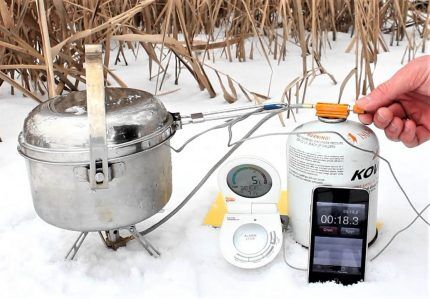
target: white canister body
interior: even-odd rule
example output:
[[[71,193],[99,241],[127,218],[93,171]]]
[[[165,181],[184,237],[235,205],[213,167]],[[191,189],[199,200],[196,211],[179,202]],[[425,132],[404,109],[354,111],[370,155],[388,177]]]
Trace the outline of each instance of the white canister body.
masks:
[[[288,204],[289,214],[294,238],[299,244],[309,247],[310,215],[313,188],[319,186],[365,188],[370,193],[369,204],[368,227],[367,241],[371,242],[376,236],[376,229],[378,186],[379,160],[373,153],[361,151],[349,145],[338,135],[331,133],[317,133],[321,132],[334,131],[340,134],[351,143],[356,146],[377,153],[379,152],[379,144],[376,136],[371,129],[357,122],[345,120],[320,118],[319,120],[306,123],[297,127],[293,132],[317,132],[289,136],[287,144],[287,167],[288,171],[287,180]]]

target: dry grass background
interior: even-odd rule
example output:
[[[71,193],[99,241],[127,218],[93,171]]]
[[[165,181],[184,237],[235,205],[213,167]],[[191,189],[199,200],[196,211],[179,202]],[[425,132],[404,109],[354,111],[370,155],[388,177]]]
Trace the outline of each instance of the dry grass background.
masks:
[[[317,75],[327,75],[332,81],[337,82],[325,69],[321,58],[323,51],[330,51],[331,43],[336,40],[337,32],[351,32],[351,42],[345,51],[355,53],[355,67],[340,85],[339,101],[346,82],[351,78],[355,78],[356,96],[374,87],[372,76],[372,64],[376,64],[379,52],[388,50],[387,44],[397,44],[401,41],[407,41],[402,62],[412,59],[418,51],[424,51],[430,35],[429,6],[428,1],[400,0],[161,0],[64,0],[0,0],[0,84],[10,84],[12,95],[16,89],[41,103],[46,92],[50,97],[79,89],[79,82],[85,83],[85,72],[83,67],[84,43],[103,43],[106,50],[116,43],[115,51],[105,51],[105,71],[106,85],[114,81],[121,86],[127,85],[109,69],[110,55],[116,55],[115,60],[127,63],[124,51],[131,51],[136,55],[147,55],[149,59],[149,74],[160,90],[169,66],[175,68],[175,84],[183,69],[190,72],[202,90],[206,90],[211,98],[219,88],[228,102],[235,102],[240,91],[250,100],[263,101],[270,94],[262,95],[251,91],[240,83],[240,78],[233,78],[204,62],[208,60],[217,61],[213,51],[219,48],[228,60],[245,62],[252,59],[257,46],[264,56],[271,69],[271,63],[281,63],[286,58],[288,43],[296,43],[301,48],[303,69],[302,76],[295,79],[287,85],[282,99],[288,101],[305,97],[306,87]],[[206,72],[216,72],[218,82],[211,82]],[[390,35],[389,41],[384,38],[383,33]],[[245,41],[251,41],[251,46],[245,47]]]

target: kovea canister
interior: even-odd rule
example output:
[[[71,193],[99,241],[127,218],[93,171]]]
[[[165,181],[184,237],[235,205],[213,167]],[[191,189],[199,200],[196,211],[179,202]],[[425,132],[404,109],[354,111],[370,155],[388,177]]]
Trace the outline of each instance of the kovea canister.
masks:
[[[363,188],[369,191],[370,196],[368,222],[368,234],[367,239],[370,243],[376,236],[377,201],[379,165],[379,159],[372,153],[361,151],[348,145],[340,136],[330,133],[318,133],[322,132],[333,131],[338,133],[355,146],[377,153],[380,151],[377,138],[373,131],[360,123],[343,119],[337,119],[319,118],[319,120],[306,123],[297,127],[293,132],[313,132],[309,133],[289,136],[287,144],[287,167],[288,171],[287,182],[289,214],[295,241],[307,247],[309,246],[310,212],[313,188],[323,185],[337,187],[346,187]]]

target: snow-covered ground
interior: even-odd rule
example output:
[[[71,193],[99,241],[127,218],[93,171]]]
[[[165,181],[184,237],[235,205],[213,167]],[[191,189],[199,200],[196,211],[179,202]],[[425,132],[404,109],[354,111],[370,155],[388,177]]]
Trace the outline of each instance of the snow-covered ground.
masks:
[[[135,240],[115,252],[105,248],[97,234],[89,234],[75,261],[64,261],[63,257],[79,233],[57,229],[38,218],[33,208],[24,160],[16,151],[17,139],[25,117],[37,103],[19,95],[9,95],[9,85],[0,87],[0,135],[3,141],[0,145],[0,293],[2,298],[116,298],[273,298],[398,298],[429,298],[428,229],[422,221],[418,221],[398,238],[378,259],[368,264],[366,282],[347,287],[331,283],[307,285],[305,272],[296,271],[286,266],[280,254],[272,263],[258,270],[242,270],[229,265],[221,255],[218,243],[219,230],[201,225],[203,219],[218,190],[214,174],[189,203],[173,218],[147,237],[162,251],[162,258],[152,259]],[[173,195],[165,209],[166,213],[186,196],[205,173],[226,151],[227,134],[226,129],[209,133],[190,145],[180,154],[173,153]],[[382,132],[375,128],[381,144],[381,155],[389,159],[400,181],[418,209],[422,209],[430,200],[429,162],[430,142],[413,149],[407,149],[401,144],[388,141]],[[381,162],[380,171],[378,220],[384,222],[378,239],[368,252],[369,256],[375,255],[397,231],[413,219],[414,213],[396,185],[386,165]],[[206,91],[201,91],[185,69],[180,78],[179,91],[161,97],[168,110],[185,113],[251,105],[243,95],[235,104],[229,105],[223,98],[214,73],[209,71],[219,96],[210,100]],[[253,91],[266,94],[269,80],[269,69],[263,57],[258,56],[252,61],[241,63],[217,59],[215,66]],[[286,189],[286,137],[270,137],[246,142],[234,155],[260,155],[276,165],[283,179],[282,184]],[[300,75],[302,69],[298,46],[290,44],[287,60],[278,64],[272,61],[274,71],[271,94],[274,99],[279,98],[288,82]],[[131,87],[154,92],[156,80],[148,81],[146,56],[140,55],[136,61],[129,57],[129,67],[115,66],[115,72]],[[323,57],[324,66],[341,82],[354,65],[354,55],[343,52],[350,38],[345,35]],[[400,61],[404,50],[404,44],[379,55],[375,75],[375,83],[381,83],[401,67]],[[326,76],[318,76],[308,89],[307,102],[336,101],[340,84],[334,86]],[[294,243],[289,233],[287,237],[287,257],[292,264],[305,267],[307,262],[307,250]],[[298,125],[291,118],[284,129],[277,118],[273,118],[260,129],[259,133],[286,132]],[[172,141],[173,145],[178,146],[189,137],[214,123],[188,126],[176,134]],[[235,138],[239,138],[260,116],[256,116],[235,126]],[[296,116],[299,124],[314,119],[312,113],[301,112]],[[345,90],[344,101],[351,102],[354,97],[352,81]],[[171,77],[166,79],[162,92],[177,89]],[[158,215],[138,225],[138,229],[144,229],[163,215]]]

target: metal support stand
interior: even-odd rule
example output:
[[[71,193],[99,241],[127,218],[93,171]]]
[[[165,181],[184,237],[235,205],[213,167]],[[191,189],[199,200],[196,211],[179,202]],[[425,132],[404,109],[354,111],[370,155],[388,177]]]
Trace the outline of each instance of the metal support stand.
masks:
[[[139,233],[136,229],[135,226],[130,226],[128,229],[129,231],[132,235],[145,249],[150,255],[156,258],[160,257],[161,255],[161,253],[145,238],[141,235]]]
[[[137,231],[134,225],[123,229],[127,229],[131,235],[126,237],[122,237],[119,233],[119,229],[111,230],[105,232],[106,238],[100,230],[98,233],[106,247],[111,248],[109,249],[117,250],[118,248],[126,246],[127,242],[131,240],[136,239],[149,254],[153,257],[157,258],[161,256],[161,253],[145,238]],[[88,232],[81,232],[71,248],[66,255],[65,260],[73,260],[79,250],[81,246],[88,234]]]
[[[65,257],[65,260],[73,260],[80,248],[85,239],[88,234],[88,232],[81,232],[71,248]]]

